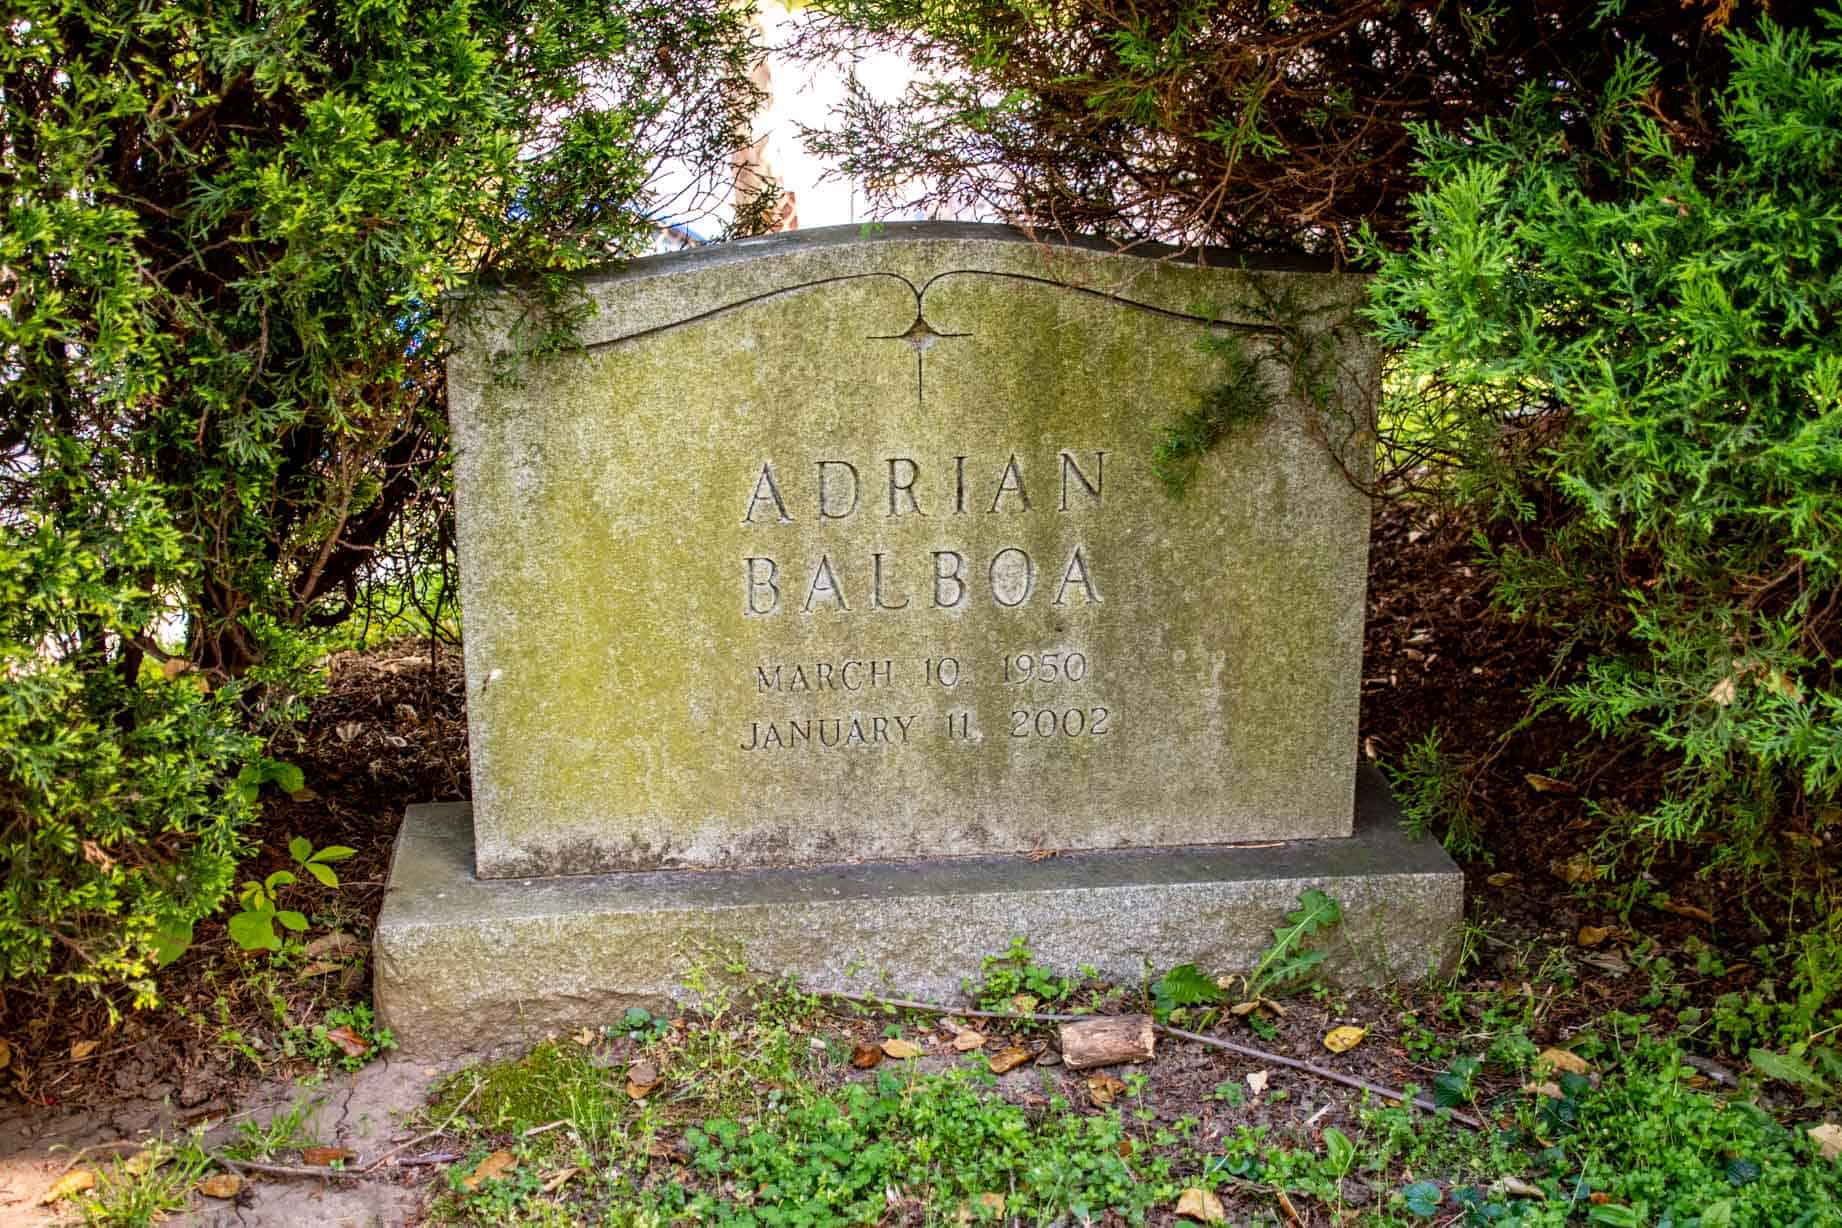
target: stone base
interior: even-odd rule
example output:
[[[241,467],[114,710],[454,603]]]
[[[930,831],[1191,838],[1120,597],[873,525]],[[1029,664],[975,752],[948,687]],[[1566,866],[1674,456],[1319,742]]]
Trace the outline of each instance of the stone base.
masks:
[[[550,1033],[609,1022],[624,1008],[684,997],[680,977],[699,960],[714,971],[738,950],[757,971],[794,974],[808,988],[858,989],[949,1002],[986,957],[1023,934],[1041,962],[1061,970],[1089,966],[1124,984],[1188,961],[1210,971],[1251,969],[1302,891],[1318,886],[1345,911],[1325,968],[1341,983],[1372,984],[1415,979],[1447,969],[1454,959],[1463,903],[1463,876],[1435,840],[1408,840],[1380,774],[1366,768],[1360,776],[1354,836],[1266,845],[1218,846],[888,862],[754,871],[636,873],[540,879],[480,880],[474,876],[471,807],[461,803],[412,806],[405,817],[375,938],[375,997],[383,1021],[406,1052],[429,1057],[504,1049]]]

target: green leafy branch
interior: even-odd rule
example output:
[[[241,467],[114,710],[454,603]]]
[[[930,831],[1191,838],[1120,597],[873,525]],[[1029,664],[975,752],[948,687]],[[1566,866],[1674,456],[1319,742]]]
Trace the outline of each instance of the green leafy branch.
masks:
[[[240,911],[229,918],[227,927],[231,937],[244,950],[281,951],[283,942],[275,927],[278,923],[285,929],[295,933],[305,932],[309,923],[300,911],[281,907],[281,891],[300,882],[293,870],[281,869],[260,880],[247,880],[239,892]],[[288,842],[291,859],[324,886],[338,888],[340,879],[330,865],[355,856],[356,849],[341,845],[330,845],[316,850],[310,840],[297,835]]]

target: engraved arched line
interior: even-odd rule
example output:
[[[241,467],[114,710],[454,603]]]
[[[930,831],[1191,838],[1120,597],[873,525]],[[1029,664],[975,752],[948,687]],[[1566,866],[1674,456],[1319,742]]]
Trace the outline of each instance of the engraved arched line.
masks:
[[[972,269],[953,269],[937,273],[922,285],[917,294],[918,306],[935,283],[954,276],[981,276],[1002,278],[1038,284],[1094,298],[1173,319],[1243,332],[1279,336],[1284,331],[1278,326],[1231,321],[1169,309],[1127,298],[1117,294],[1034,275],[1007,271]]]
[[[920,310],[922,292],[902,274],[886,271],[875,271],[866,273],[837,275],[782,287],[728,303],[687,317],[583,345],[583,351],[592,351],[643,338],[700,322],[760,303],[829,284],[879,278],[891,278],[903,284],[915,297],[917,315]]]
[[[1277,326],[1226,321],[1160,307],[1103,291],[1027,274],[994,270],[954,269],[935,274],[919,290],[902,274],[886,271],[837,275],[779,288],[732,302],[677,320],[583,345],[582,350],[592,351],[661,333],[716,317],[756,304],[829,284],[878,278],[891,278],[903,284],[915,296],[917,315],[921,312],[925,293],[934,283],[953,276],[988,276],[1039,284],[1182,321],[1252,333],[1278,335],[1283,331]]]

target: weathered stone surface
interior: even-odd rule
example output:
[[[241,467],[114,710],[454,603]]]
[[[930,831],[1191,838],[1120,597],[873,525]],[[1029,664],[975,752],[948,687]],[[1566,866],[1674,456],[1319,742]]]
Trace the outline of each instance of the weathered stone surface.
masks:
[[[1307,330],[1341,314],[1357,283],[1325,272],[1200,268],[1075,247],[1042,247],[999,227],[892,225],[877,234],[813,232],[647,260],[587,283],[599,312],[584,328],[585,350],[532,363],[509,384],[488,375],[507,343],[490,322],[450,364],[479,873],[491,877],[684,867],[730,867],[1337,836],[1350,832],[1368,509],[1332,455],[1374,389],[1374,348],[1353,339],[1317,378],[1332,392],[1329,421],[1294,395],[1264,301]],[[1225,375],[1207,337],[1228,337],[1261,366],[1264,412],[1219,445],[1180,501],[1165,494],[1151,467],[1160,433]],[[1360,470],[1365,443],[1345,449]]]
[[[1326,970],[1345,984],[1416,978],[1451,964],[1462,910],[1462,875],[1434,840],[1408,841],[1378,774],[1363,772],[1355,833],[1350,839],[1297,841],[1274,847],[1141,849],[1072,853],[1039,861],[1010,856],[744,871],[631,873],[541,880],[479,880],[472,872],[468,807],[456,804],[414,807],[406,817],[375,939],[375,993],[384,1020],[408,1052],[419,1056],[514,1047],[547,1033],[605,1022],[625,1006],[673,999],[694,960],[714,969],[738,947],[758,971],[795,973],[809,988],[860,988],[950,1001],[982,955],[1001,950],[1014,935],[1026,935],[1039,959],[1061,969],[1090,964],[1123,983],[1137,983],[1144,969],[1194,961],[1210,972],[1251,969],[1302,890],[1321,887],[1344,909]]]

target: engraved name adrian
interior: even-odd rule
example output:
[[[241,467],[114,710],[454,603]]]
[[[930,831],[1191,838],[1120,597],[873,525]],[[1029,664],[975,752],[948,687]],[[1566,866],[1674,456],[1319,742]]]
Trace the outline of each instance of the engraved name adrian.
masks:
[[[1098,510],[1104,499],[1106,451],[1060,452],[1029,459],[1012,452],[1005,460],[984,465],[964,454],[927,462],[908,456],[887,456],[869,462],[834,458],[819,459],[793,473],[766,459],[757,471],[741,518],[744,525],[765,527],[810,519],[820,523],[866,519],[1012,517],[1039,514],[1065,516]],[[814,559],[797,560],[763,552],[742,558],[743,611],[750,617],[860,611],[957,610],[979,601],[1006,609],[1042,602],[1058,607],[1104,600],[1084,545],[1076,543],[1064,558],[1038,559],[1019,545],[1005,545],[980,558],[957,548],[932,549],[920,557],[898,559],[879,549],[854,557],[821,553]]]

